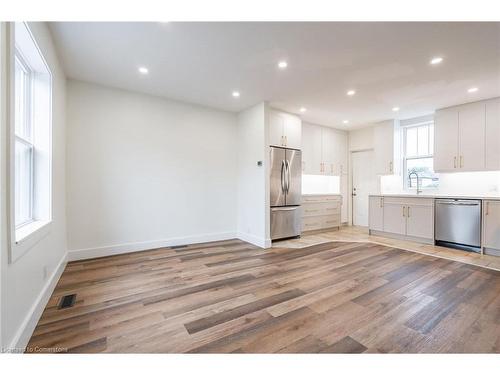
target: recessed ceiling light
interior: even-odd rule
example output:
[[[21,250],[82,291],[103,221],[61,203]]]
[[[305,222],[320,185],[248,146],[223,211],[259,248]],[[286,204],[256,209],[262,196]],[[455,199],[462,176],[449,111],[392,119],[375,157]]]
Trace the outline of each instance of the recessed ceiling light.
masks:
[[[281,61],[278,63],[278,67],[281,69],[283,69],[287,68],[288,65],[286,61]]]
[[[394,107],[393,106],[392,111],[396,112],[399,111],[400,108],[398,107]]]
[[[233,91],[232,94],[232,96],[238,98],[236,97],[240,97],[240,93],[237,91]]]
[[[304,113],[305,112],[308,110],[304,107],[301,107],[300,110],[300,112]]]
[[[143,75],[148,74],[149,70],[145,67],[139,67],[138,69],[139,73],[143,74],[145,74]]]
[[[478,91],[478,88],[477,87],[474,87],[470,88],[467,90],[469,93],[473,93]]]
[[[435,57],[431,59],[430,64],[435,65],[440,64],[443,60],[443,58],[441,57]]]
[[[350,122],[347,120],[343,120],[343,122],[342,120],[343,124],[347,124]]]
[[[347,95],[350,96],[352,96],[356,94],[356,91],[354,90],[349,90],[348,92],[347,90]]]

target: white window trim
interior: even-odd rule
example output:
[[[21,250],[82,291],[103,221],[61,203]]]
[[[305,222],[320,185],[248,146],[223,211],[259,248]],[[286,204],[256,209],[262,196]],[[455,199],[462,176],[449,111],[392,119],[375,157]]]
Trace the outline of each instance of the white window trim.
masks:
[[[418,187],[410,187],[408,184],[406,172],[407,170],[407,160],[415,160],[429,158],[434,158],[433,154],[406,157],[407,139],[407,129],[418,127],[425,125],[433,125],[434,121],[432,117],[423,117],[419,122],[420,118],[416,121],[410,122],[406,125],[402,125],[403,131],[402,137],[403,163],[402,175],[403,181],[403,190],[406,191],[416,190]],[[429,188],[419,188],[428,192],[433,192],[438,190],[438,187]],[[417,149],[418,151],[418,144]]]
[[[8,220],[10,249],[9,256],[9,263],[13,263],[32,248],[41,240],[50,233],[52,224],[52,215],[51,211],[52,203],[52,199],[50,195],[49,200],[49,220],[35,219],[16,228],[15,221],[15,179],[14,175],[15,167],[15,121],[14,116],[15,110],[14,105],[15,99],[14,95],[15,79],[15,53],[16,49],[15,30],[15,22],[9,22],[6,27],[7,53],[7,70],[8,74],[6,82],[7,84],[7,109],[9,141],[7,147],[8,157],[8,166],[7,185],[9,190],[7,206],[9,214]],[[53,75],[51,70],[39,48],[38,44],[32,34],[30,29],[26,27],[30,37],[38,51],[41,62],[50,79],[49,86],[50,99],[48,112],[49,120],[49,124],[52,123],[52,87]],[[49,170],[49,188],[52,192],[52,170],[50,161]],[[49,144],[50,159],[52,158],[51,143],[52,131],[50,126]],[[32,171],[36,170],[33,166]]]

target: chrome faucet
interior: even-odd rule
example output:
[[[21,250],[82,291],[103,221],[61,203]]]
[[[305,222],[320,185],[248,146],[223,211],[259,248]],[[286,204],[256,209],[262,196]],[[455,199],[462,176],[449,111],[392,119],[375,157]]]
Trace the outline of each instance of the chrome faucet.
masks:
[[[422,191],[420,189],[420,179],[419,175],[415,171],[411,171],[408,176],[410,185],[409,187],[412,188],[412,183],[411,176],[414,175],[416,176],[417,182],[416,191],[417,195],[421,193]]]

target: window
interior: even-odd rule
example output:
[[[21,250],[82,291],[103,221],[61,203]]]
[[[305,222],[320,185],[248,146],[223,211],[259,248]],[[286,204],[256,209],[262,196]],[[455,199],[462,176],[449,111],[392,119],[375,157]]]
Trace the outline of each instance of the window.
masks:
[[[434,131],[434,125],[432,120],[402,127],[404,130],[404,174],[403,176],[405,189],[417,188],[417,178],[413,175],[409,177],[410,173],[414,172],[417,173],[420,179],[420,186],[422,189],[431,188],[437,188],[439,183],[439,176],[433,171],[433,153]]]
[[[43,234],[47,233],[51,219],[51,124],[52,102],[52,75],[40,50],[27,24],[18,21],[13,27],[15,45],[10,50],[12,90],[13,94],[12,101],[13,105],[9,123],[12,141],[9,166],[12,184],[10,188],[10,200],[12,209],[10,215],[12,224],[11,229],[11,261],[16,259],[37,241]]]
[[[32,124],[32,93],[31,89],[32,85],[32,71],[25,62],[19,51],[15,52],[15,98],[14,102],[15,112],[14,116],[15,126],[15,222],[16,228],[31,222],[33,218],[32,214],[33,210],[32,204],[33,198],[33,158],[34,150]]]

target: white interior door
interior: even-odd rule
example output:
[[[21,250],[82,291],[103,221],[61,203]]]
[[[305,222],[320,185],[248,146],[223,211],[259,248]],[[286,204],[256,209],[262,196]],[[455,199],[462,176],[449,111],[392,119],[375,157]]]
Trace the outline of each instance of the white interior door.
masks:
[[[352,152],[352,205],[353,225],[362,226],[368,226],[369,199],[368,198],[370,194],[377,193],[377,177],[376,172],[373,167],[374,153],[373,151]]]

